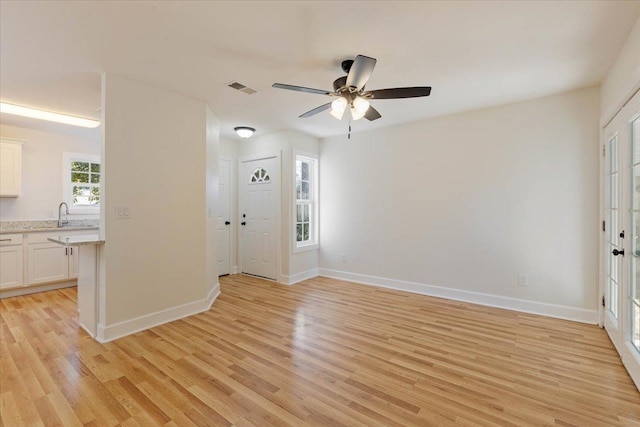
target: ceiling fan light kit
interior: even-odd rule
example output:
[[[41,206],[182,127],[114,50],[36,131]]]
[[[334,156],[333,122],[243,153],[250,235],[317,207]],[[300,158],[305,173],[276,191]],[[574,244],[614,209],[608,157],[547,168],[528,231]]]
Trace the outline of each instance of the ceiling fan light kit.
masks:
[[[431,87],[425,86],[382,89],[369,91],[365,91],[364,88],[375,67],[376,59],[359,54],[354,60],[346,60],[341,63],[343,71],[348,74],[337,79],[333,82],[333,92],[317,89],[278,83],[273,84],[274,88],[283,89],[335,97],[334,101],[315,108],[299,116],[301,118],[307,118],[331,108],[330,114],[337,119],[341,120],[348,105],[352,120],[358,120],[364,117],[370,121],[376,120],[381,117],[380,113],[370,104],[369,100],[384,99],[396,99],[422,97],[429,96],[431,91]]]
[[[341,97],[334,100],[331,104],[331,109],[330,114],[334,117],[339,120],[341,120],[344,114],[347,104],[347,103],[346,99]]]

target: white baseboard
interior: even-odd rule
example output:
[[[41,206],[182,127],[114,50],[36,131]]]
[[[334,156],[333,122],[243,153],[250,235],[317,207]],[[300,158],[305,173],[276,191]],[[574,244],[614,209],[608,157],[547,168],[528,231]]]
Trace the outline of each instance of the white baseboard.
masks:
[[[181,305],[110,325],[106,326],[98,324],[97,341],[104,343],[135,333],[169,322],[203,312],[209,310],[212,304],[220,293],[220,284],[216,283],[206,298]]]
[[[315,268],[309,270],[291,275],[281,275],[281,283],[288,285],[292,285],[299,282],[315,277],[319,275],[319,268]]]
[[[236,265],[232,266],[231,269],[230,274],[238,274],[239,270],[239,267]]]
[[[496,295],[418,283],[360,274],[322,268],[318,270],[320,276],[345,280],[365,284],[399,290],[431,296],[467,302],[482,305],[541,315],[585,323],[598,324],[598,311],[521,299]]]
[[[77,286],[77,280],[73,279],[62,282],[51,283],[40,285],[31,285],[23,287],[16,288],[4,290],[0,290],[0,299],[5,298],[18,296],[41,292],[49,291],[54,290],[71,287]]]

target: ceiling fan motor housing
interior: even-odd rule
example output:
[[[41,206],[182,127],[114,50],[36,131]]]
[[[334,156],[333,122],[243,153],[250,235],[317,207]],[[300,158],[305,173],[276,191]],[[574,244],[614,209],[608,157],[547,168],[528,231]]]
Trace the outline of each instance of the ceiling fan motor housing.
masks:
[[[348,74],[354,61],[354,60],[349,59],[347,60],[342,61],[341,66],[343,71]]]
[[[334,92],[339,92],[339,89],[344,88],[346,84],[347,76],[344,76],[337,79],[333,82],[333,86]]]

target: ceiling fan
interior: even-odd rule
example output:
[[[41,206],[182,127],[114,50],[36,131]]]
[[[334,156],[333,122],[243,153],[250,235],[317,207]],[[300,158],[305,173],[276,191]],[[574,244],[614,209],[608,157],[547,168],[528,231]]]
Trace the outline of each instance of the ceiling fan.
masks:
[[[342,69],[347,75],[336,79],[333,83],[334,92],[323,90],[278,83],[272,84],[274,88],[324,95],[337,98],[335,100],[313,109],[299,116],[301,118],[308,118],[331,108],[330,114],[339,120],[343,117],[345,110],[349,107],[352,120],[358,120],[363,117],[370,121],[376,120],[381,117],[380,113],[370,104],[369,100],[411,98],[429,96],[431,91],[430,86],[394,88],[365,91],[365,86],[373,71],[376,63],[376,59],[362,55],[357,55],[355,60],[346,60],[341,63]]]

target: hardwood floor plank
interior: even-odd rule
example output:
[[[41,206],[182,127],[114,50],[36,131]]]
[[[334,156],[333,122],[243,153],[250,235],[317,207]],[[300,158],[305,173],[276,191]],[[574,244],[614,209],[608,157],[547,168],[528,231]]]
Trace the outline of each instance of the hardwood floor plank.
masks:
[[[249,276],[235,275],[220,278],[222,293],[209,311],[132,335],[103,345],[93,340],[77,325],[76,289],[72,288],[0,300],[0,426],[42,425],[129,426],[335,426],[640,426],[640,394],[630,379],[605,332],[595,326],[367,286],[319,277],[289,287]]]

